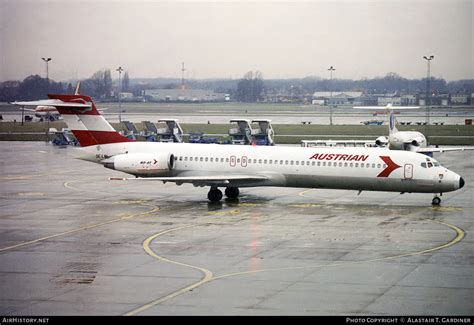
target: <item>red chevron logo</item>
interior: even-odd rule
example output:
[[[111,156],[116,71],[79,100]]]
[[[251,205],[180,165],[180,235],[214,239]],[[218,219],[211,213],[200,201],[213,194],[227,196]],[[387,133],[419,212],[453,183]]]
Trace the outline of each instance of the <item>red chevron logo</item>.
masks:
[[[401,166],[395,163],[391,160],[390,156],[379,156],[385,163],[387,166],[384,170],[377,175],[377,177],[387,177],[395,170],[401,167]]]

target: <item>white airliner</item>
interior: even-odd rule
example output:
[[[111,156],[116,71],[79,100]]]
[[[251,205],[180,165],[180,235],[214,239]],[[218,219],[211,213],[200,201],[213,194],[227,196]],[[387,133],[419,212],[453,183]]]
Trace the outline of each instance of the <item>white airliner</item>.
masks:
[[[251,146],[204,144],[141,142],[133,141],[117,133],[98,111],[91,98],[83,95],[48,95],[50,99],[45,101],[25,102],[15,102],[16,105],[42,105],[46,102],[56,107],[81,145],[81,159],[101,164],[105,167],[135,176],[135,178],[113,178],[123,180],[141,180],[171,182],[178,184],[190,183],[196,186],[211,186],[207,197],[212,202],[220,201],[223,195],[219,188],[225,188],[225,195],[229,198],[236,198],[239,194],[239,187],[275,186],[282,187],[345,189],[361,191],[377,191],[435,193],[432,204],[439,205],[441,201],[437,194],[453,191],[464,187],[464,181],[462,177],[442,166],[434,159],[418,153],[407,151],[398,151],[376,148],[311,148],[276,146]]]
[[[39,118],[46,118],[52,121],[57,120],[61,118],[60,114],[56,108],[55,106],[47,105],[39,105],[34,108],[35,109],[30,109],[22,107],[21,110],[32,112],[34,112],[34,115]],[[78,82],[78,83],[75,90],[75,95],[78,95],[80,90],[80,82]],[[102,109],[98,111],[102,113],[105,109],[103,107]]]
[[[432,147],[428,147],[426,137],[421,132],[415,131],[399,131],[396,127],[396,121],[394,113],[394,109],[418,109],[419,107],[400,106],[394,107],[390,104],[384,107],[378,106],[355,106],[354,109],[376,109],[385,108],[389,114],[389,133],[388,138],[384,136],[380,136],[375,140],[375,144],[379,146],[385,146],[388,144],[390,149],[395,150],[406,150],[426,154],[431,156],[434,152],[457,151],[472,150],[472,148],[461,148],[463,147],[455,148],[451,147],[447,148]]]

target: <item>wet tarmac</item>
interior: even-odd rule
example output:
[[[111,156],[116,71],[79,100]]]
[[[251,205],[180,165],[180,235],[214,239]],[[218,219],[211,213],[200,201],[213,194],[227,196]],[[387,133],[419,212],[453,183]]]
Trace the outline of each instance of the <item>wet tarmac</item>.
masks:
[[[352,191],[279,188],[257,188],[241,189],[240,201],[224,201],[220,204],[208,204],[206,197],[208,189],[149,182],[110,182],[107,177],[124,175],[71,157],[72,148],[61,149],[41,142],[0,142],[0,293],[0,315],[342,315],[472,315],[474,311],[474,223],[474,155],[472,151],[439,154],[435,157],[443,164],[464,177],[466,185],[463,189],[443,195],[441,207],[432,207],[430,194],[362,193]]]

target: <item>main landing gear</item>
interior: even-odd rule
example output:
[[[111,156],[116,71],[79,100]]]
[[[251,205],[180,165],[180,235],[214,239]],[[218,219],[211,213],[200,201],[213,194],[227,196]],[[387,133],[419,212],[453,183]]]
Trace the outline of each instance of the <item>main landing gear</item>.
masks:
[[[441,202],[441,198],[437,196],[435,196],[432,200],[432,205],[435,206],[439,206]],[[441,192],[440,195],[441,196],[442,196]]]
[[[218,189],[218,188],[212,187],[208,193],[208,197],[209,201],[213,202],[217,202],[221,200],[223,195],[221,190]],[[227,187],[225,190],[225,195],[230,199],[235,199],[239,196],[240,190],[236,187]]]

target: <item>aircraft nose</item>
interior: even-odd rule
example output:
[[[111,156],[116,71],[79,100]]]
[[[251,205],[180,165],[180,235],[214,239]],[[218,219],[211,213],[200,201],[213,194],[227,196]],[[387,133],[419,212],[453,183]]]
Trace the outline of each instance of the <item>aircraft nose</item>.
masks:
[[[464,187],[465,183],[464,179],[461,177],[460,176],[459,184],[459,188],[460,188]]]

